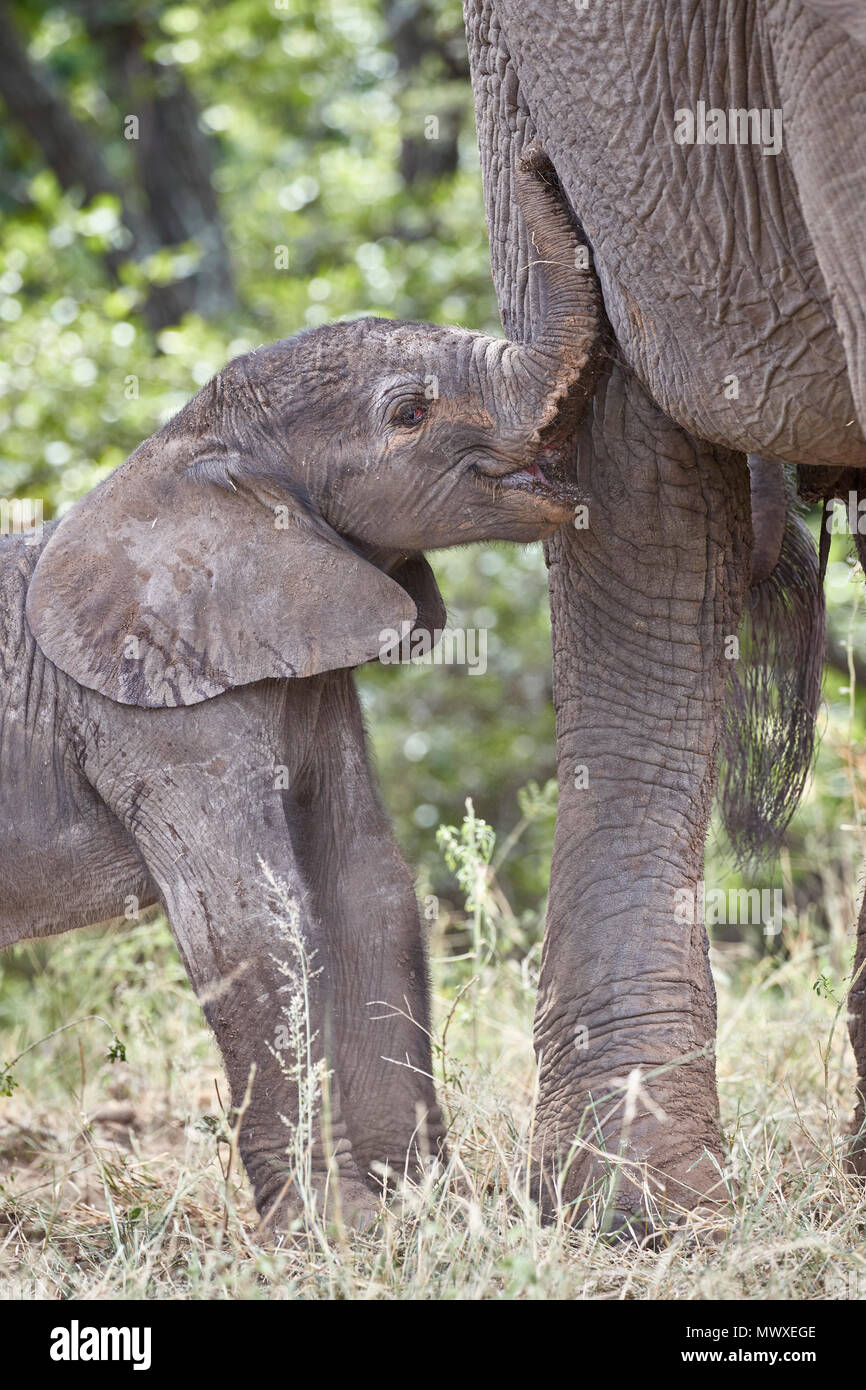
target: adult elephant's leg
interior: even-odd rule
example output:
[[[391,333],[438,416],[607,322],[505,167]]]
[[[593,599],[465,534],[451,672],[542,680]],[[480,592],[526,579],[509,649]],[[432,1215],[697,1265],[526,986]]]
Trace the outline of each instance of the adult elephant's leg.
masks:
[[[330,1026],[344,1109],[355,1157],[363,1172],[381,1173],[381,1164],[396,1172],[417,1172],[419,1159],[444,1152],[444,1127],[433,1084],[426,952],[412,879],[398,849],[372,779],[358,698],[350,673],[329,676],[323,691],[313,755],[297,788],[294,803],[299,815],[296,837],[305,876],[311,887],[317,917],[325,924],[332,985]]]
[[[85,757],[88,778],[132,834],[161,894],[185,968],[219,1044],[239,1125],[239,1151],[253,1185],[257,1210],[278,1227],[302,1213],[307,1192],[329,1216],[336,1212],[338,1195],[345,1219],[363,1223],[375,1216],[376,1204],[355,1163],[342,1110],[338,1076],[324,1076],[327,1000],[330,987],[326,944],[309,904],[307,890],[286,827],[281,791],[275,790],[275,768],[286,764],[286,683],[269,682],[186,709],[152,712],[97,701],[99,735]],[[301,723],[300,700],[292,722]]]
[[[727,676],[745,592],[750,556],[749,489],[745,459],[693,440],[659,412],[632,374],[616,367],[601,383],[577,438],[578,478],[588,509],[587,529],[562,528],[549,544],[560,798],[535,1039],[541,1070],[535,1147],[547,1200],[556,1192],[561,1167],[578,1135],[650,1168],[657,1190],[688,1206],[718,1183],[720,1143],[714,1068],[715,1000],[698,897]],[[561,1183],[561,1196],[574,1199],[588,1175],[601,1167],[579,1152]],[[640,1209],[641,1191],[623,1176],[616,1205],[626,1213]],[[640,1068],[640,1090],[625,1099],[621,1083]]]
[[[536,1153],[542,1152],[547,1201],[556,1187],[555,1171],[579,1130],[590,1138],[584,1112],[592,1098],[608,1145],[616,1147],[624,1116],[624,1102],[605,1100],[615,1081],[635,1069],[670,1068],[642,1083],[642,1094],[630,1123],[628,1153],[681,1184],[672,1194],[684,1199],[713,1185],[720,1143],[712,1050],[716,1010],[703,927],[684,919],[700,878],[727,666],[725,640],[736,633],[749,567],[748,479],[745,458],[700,445],[660,414],[635,381],[616,368],[600,385],[580,433],[580,457],[591,491],[589,530],[562,531],[550,548],[561,799],[536,1034],[541,1067]],[[491,0],[464,0],[494,276],[506,333],[528,338],[541,317],[528,272],[533,252],[511,191],[512,170],[536,130]],[[567,1199],[578,1193],[588,1170],[585,1160],[571,1165],[560,1190]],[[639,1207],[639,1194],[626,1185],[618,1198],[625,1211]]]
[[[852,982],[848,1002],[848,1028],[857,1071],[854,1118],[852,1127],[853,1141],[848,1161],[851,1170],[866,1179],[866,894],[858,918],[855,954],[852,970]],[[855,534],[856,551],[861,565],[866,567],[866,535]],[[855,501],[859,504],[863,497],[863,490],[855,484]]]
[[[859,915],[852,987],[849,997],[849,1034],[857,1068],[856,1105],[853,1126],[854,1141],[849,1161],[853,1170],[866,1179],[866,896]]]

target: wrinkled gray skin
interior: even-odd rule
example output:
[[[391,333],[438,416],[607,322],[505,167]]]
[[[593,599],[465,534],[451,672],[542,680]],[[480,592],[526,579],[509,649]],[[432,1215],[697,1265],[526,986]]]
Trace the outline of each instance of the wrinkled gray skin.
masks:
[[[541,1076],[534,1145],[544,1201],[573,1200],[598,1166],[581,1153],[560,1174],[576,1134],[591,1137],[650,1173],[655,1190],[689,1206],[719,1188],[714,1162],[722,1157],[713,1057],[716,1008],[703,927],[674,920],[676,890],[692,891],[701,875],[725,685],[724,638],[737,630],[752,561],[747,519],[747,454],[818,468],[866,468],[866,22],[861,0],[672,0],[579,6],[571,0],[464,0],[494,274],[506,333],[522,337],[539,318],[512,192],[513,150],[534,137],[543,144],[590,245],[615,339],[614,353],[573,441],[572,463],[591,515],[587,533],[564,528],[549,543],[561,795],[535,1034]],[[775,158],[754,144],[677,145],[675,111],[706,107],[783,109],[783,148]],[[852,997],[862,1122],[866,1050],[862,978]],[[651,1075],[628,1126],[617,1081],[639,1067]],[[614,1219],[642,1221],[646,1204],[624,1171]],[[588,768],[588,786],[575,787],[574,769]],[[738,399],[724,389],[738,376]],[[866,961],[862,921],[858,961]],[[761,541],[772,552],[772,523]]]
[[[317,329],[234,360],[172,420],[36,542],[0,540],[0,946],[164,904],[188,973],[222,1049],[236,1108],[246,1100],[239,1144],[262,1216],[280,1221],[297,1208],[281,1116],[297,1117],[297,1094],[284,1076],[286,980],[278,962],[298,963],[280,927],[260,861],[288,888],[315,975],[309,985],[313,1061],[325,1055],[335,1071],[329,1086],[329,1129],[317,1120],[312,1166],[323,1204],[329,1198],[328,1161],[337,1164],[344,1216],[363,1222],[376,1207],[367,1179],[377,1163],[399,1170],[442,1145],[443,1128],[431,1078],[425,952],[411,879],[390,834],[372,779],[351,668],[381,654],[383,630],[443,625],[443,603],[421,550],[491,539],[527,541],[548,535],[573,513],[573,499],[555,483],[557,421],[577,411],[591,382],[598,299],[592,275],[574,268],[572,229],[553,190],[523,171],[522,200],[547,316],[531,346],[521,346],[452,328],[368,320]]]

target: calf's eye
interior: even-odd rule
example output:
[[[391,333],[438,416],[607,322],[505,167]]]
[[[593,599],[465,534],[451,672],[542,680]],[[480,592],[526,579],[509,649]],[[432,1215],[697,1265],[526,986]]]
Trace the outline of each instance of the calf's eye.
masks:
[[[394,423],[406,427],[411,427],[419,425],[427,417],[428,409],[426,405],[417,403],[399,406],[393,416]]]

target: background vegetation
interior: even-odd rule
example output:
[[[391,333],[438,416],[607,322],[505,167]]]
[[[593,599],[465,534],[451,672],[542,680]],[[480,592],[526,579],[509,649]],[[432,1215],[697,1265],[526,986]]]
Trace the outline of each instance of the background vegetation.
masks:
[[[30,0],[0,6],[0,162],[5,170],[0,195],[0,497],[42,497],[47,517],[70,505],[167,418],[233,354],[330,318],[368,313],[445,321],[497,332],[459,0],[228,0],[214,5]],[[456,1117],[475,1093],[488,1109],[466,1120],[466,1153],[493,1194],[514,1187],[531,1099],[529,1028],[552,838],[555,770],[545,569],[541,549],[486,546],[433,557],[453,625],[490,629],[487,674],[446,667],[365,669],[360,678],[387,802],[424,896],[440,901],[433,943],[441,1027],[459,990],[469,986],[453,1019],[448,1087]],[[60,1034],[15,1065],[16,1094],[0,1104],[0,1176],[16,1238],[42,1251],[43,1290],[130,1288],[128,1254],[158,1234],[150,1270],[162,1294],[201,1275],[205,1286],[228,1266],[207,1232],[229,1219],[214,1147],[223,1123],[211,1084],[217,1063],[163,925],[18,948],[0,961],[0,1061],[80,1015],[101,1012],[110,1022]],[[760,1169],[765,1197],[784,1170],[794,1187],[781,1241],[815,1230],[807,1196],[816,1170],[839,1189],[834,1147],[853,1082],[838,1026],[825,1068],[821,1046],[844,992],[861,857],[864,711],[856,688],[866,633],[862,571],[835,541],[827,583],[832,635],[818,767],[780,857],[754,880],[786,892],[783,934],[765,939],[759,928],[718,932],[716,971],[740,1032],[729,1044],[727,1104],[731,1135],[748,1133],[749,1173]],[[493,879],[479,867],[487,907],[468,907],[435,831],[441,823],[460,826],[466,796],[498,835]],[[544,1240],[534,1227],[514,1253],[491,1244],[471,1277],[499,1292],[532,1294]],[[375,1263],[347,1273],[345,1290],[428,1296],[443,1283],[433,1266],[394,1285]],[[712,832],[706,877],[715,886],[739,883],[720,833]],[[795,1267],[804,1287],[822,1276],[821,1239]],[[116,1032],[126,1039],[130,1061],[108,1064],[103,1044]],[[92,1119],[112,1104],[126,1120]],[[69,1098],[77,1099],[78,1129],[69,1130]],[[787,1081],[797,1073],[804,1088],[799,1103]],[[621,1273],[597,1286],[622,1293]],[[61,1211],[65,1241],[50,1238]],[[99,1144],[120,1144],[110,1161]]]

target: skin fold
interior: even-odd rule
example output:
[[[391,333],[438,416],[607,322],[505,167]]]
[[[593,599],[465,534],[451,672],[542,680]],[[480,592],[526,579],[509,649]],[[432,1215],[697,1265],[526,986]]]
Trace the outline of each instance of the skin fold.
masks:
[[[644,1230],[659,1214],[725,1195],[714,1072],[715,1003],[703,927],[674,920],[675,895],[693,893],[700,877],[726,699],[726,641],[737,632],[750,578],[767,579],[786,535],[779,463],[797,463],[823,496],[833,477],[864,477],[866,410],[866,48],[861,5],[839,0],[664,0],[656,4],[575,4],[559,0],[464,0],[494,277],[507,335],[530,334],[539,308],[520,270],[525,254],[513,183],[513,150],[541,141],[592,251],[614,340],[590,408],[562,448],[589,513],[589,529],[580,537],[564,528],[549,543],[560,805],[535,1035],[540,1071],[534,1160],[544,1207],[579,1210],[588,1183],[618,1167],[612,1221]],[[705,106],[781,113],[781,148],[769,155],[759,143],[677,143],[678,112]],[[866,1062],[862,979],[851,995],[852,1037],[859,1068],[860,1122]],[[754,545],[747,519],[748,456],[755,504]],[[625,1081],[640,1070],[640,1093],[624,1100]]]
[[[234,1105],[243,1109],[240,1148],[262,1217],[281,1224],[300,1205],[285,1124],[304,1119],[285,1043],[287,982],[298,964],[297,932],[307,957],[309,1059],[331,1071],[312,1124],[310,1164],[320,1202],[361,1223],[377,1210],[369,1181],[385,1164],[398,1173],[442,1149],[444,1129],[432,1082],[425,948],[411,878],[392,837],[372,776],[351,668],[384,654],[383,633],[443,626],[444,606],[422,551],[474,541],[540,539],[574,516],[574,493],[562,481],[556,437],[586,402],[596,366],[599,311],[593,274],[575,265],[573,229],[540,155],[529,153],[515,173],[542,320],[528,342],[507,342],[452,328],[369,319],[311,330],[233,361],[171,421],[40,537],[0,539],[0,945],[138,912],[156,903],[165,907],[184,963],[223,1053]]]

